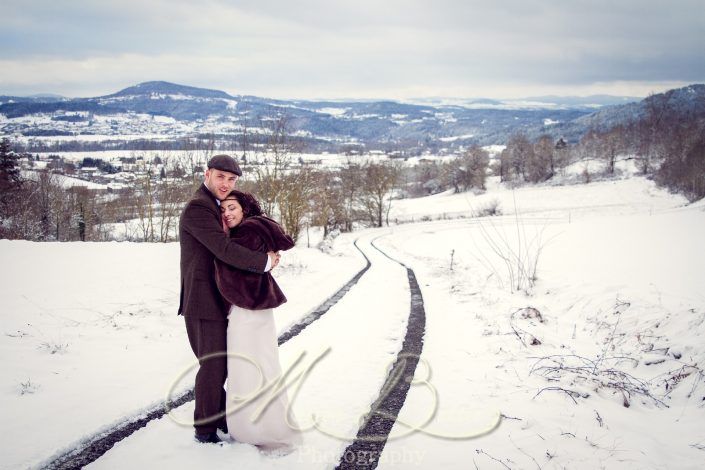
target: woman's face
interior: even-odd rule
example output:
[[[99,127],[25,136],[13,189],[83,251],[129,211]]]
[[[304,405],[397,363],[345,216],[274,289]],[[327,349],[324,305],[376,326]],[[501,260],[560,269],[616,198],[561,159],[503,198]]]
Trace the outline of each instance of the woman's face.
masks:
[[[243,211],[241,205],[237,200],[233,199],[227,199],[222,201],[221,206],[220,205],[223,218],[226,224],[229,228],[233,228],[241,223],[244,217]]]

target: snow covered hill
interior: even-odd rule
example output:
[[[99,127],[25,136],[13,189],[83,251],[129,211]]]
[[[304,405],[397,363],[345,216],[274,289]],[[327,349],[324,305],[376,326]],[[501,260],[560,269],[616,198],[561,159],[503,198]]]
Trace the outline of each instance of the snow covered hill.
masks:
[[[310,144],[343,143],[379,146],[383,143],[396,142],[400,149],[412,142],[432,141],[445,146],[456,146],[474,139],[486,144],[503,143],[511,132],[573,121],[605,106],[628,99],[623,97],[568,98],[544,97],[539,100],[459,100],[425,103],[421,100],[406,103],[391,101],[321,101],[279,100],[243,95],[232,96],[224,91],[204,89],[160,81],[142,83],[105,96],[75,99],[0,97],[0,133],[7,135],[76,137],[98,135],[118,137],[135,134],[160,134],[174,139],[200,133],[239,134],[245,126],[249,132],[259,133],[263,121],[285,114],[292,132],[308,139]]]
[[[399,150],[417,149],[424,141],[431,152],[443,147],[453,149],[472,142],[483,145],[504,144],[513,133],[520,131],[534,139],[543,134],[576,142],[588,129],[607,129],[620,124],[625,125],[645,115],[648,108],[655,102],[666,102],[679,113],[693,117],[701,116],[705,110],[705,85],[696,84],[646,98],[597,96],[589,97],[561,97],[549,96],[512,100],[464,99],[420,99],[407,102],[385,101],[325,101],[281,100],[244,95],[231,95],[219,90],[204,89],[160,81],[142,83],[105,96],[89,98],[23,97],[0,96],[0,134],[30,137],[61,136],[66,139],[95,140],[95,136],[102,136],[101,140],[120,139],[133,135],[152,135],[173,140],[199,134],[240,135],[245,127],[250,134],[267,133],[266,121],[278,116],[287,116],[290,131],[318,150],[339,151],[342,145],[360,145],[375,148],[389,148],[391,142]]]
[[[277,274],[290,301],[274,313],[280,332],[309,312],[365,265],[351,241],[361,237],[374,266],[336,307],[281,349],[285,364],[303,348],[333,350],[293,408],[301,420],[314,412],[335,430],[355,430],[364,401],[371,399],[388,362],[367,356],[376,350],[383,358],[398,351],[405,324],[399,317],[409,307],[404,271],[371,248],[370,241],[415,270],[423,295],[427,321],[422,358],[429,368],[420,367],[380,461],[379,468],[664,468],[697,469],[705,457],[705,375],[705,325],[704,266],[705,207],[658,189],[649,180],[634,178],[572,186],[521,188],[512,192],[492,186],[485,195],[440,195],[398,203],[394,216],[415,222],[338,236],[329,255],[301,244],[287,254]],[[178,298],[178,244],[40,243],[0,240],[2,325],[0,383],[3,468],[33,468],[90,436],[162,400],[173,378],[193,361],[181,318],[175,315]],[[309,430],[303,448],[283,458],[264,457],[248,445],[201,446],[193,442],[191,430],[163,417],[123,441],[91,466],[95,468],[150,467],[332,468],[339,462],[342,442]],[[418,222],[452,210],[470,212],[496,197],[506,215]],[[529,273],[535,259],[536,271],[519,290],[514,288],[523,268]],[[482,435],[497,414],[504,416],[498,428]],[[178,416],[187,417],[192,409],[186,404]],[[360,358],[365,367],[350,369]]]

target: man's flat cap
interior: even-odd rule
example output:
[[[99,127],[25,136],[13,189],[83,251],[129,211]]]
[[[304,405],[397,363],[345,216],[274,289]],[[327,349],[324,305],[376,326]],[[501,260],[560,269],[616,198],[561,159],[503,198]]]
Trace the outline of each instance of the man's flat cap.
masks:
[[[242,175],[242,171],[234,158],[228,155],[223,154],[213,156],[208,162],[206,166],[210,169],[215,169],[236,174],[236,175],[240,176]]]

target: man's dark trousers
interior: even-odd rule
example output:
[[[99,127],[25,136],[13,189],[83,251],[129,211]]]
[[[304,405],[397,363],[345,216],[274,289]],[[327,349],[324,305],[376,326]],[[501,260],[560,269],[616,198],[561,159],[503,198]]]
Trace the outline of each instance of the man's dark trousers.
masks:
[[[200,367],[195,380],[195,398],[196,407],[194,413],[195,427],[196,433],[203,434],[215,432],[216,427],[221,427],[225,422],[225,393],[224,386],[227,375],[227,359],[225,354],[227,349],[226,335],[227,329],[227,321],[209,320],[185,316],[186,327],[187,333],[192,350],[199,359]],[[215,356],[208,358],[209,354]]]

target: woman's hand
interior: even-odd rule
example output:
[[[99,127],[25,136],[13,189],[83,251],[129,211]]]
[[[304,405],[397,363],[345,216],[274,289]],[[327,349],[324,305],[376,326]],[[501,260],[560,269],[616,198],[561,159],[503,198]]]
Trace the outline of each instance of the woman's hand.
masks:
[[[274,269],[278,264],[280,260],[281,256],[279,252],[275,252],[271,251],[267,253],[269,257],[270,261],[270,271]]]

